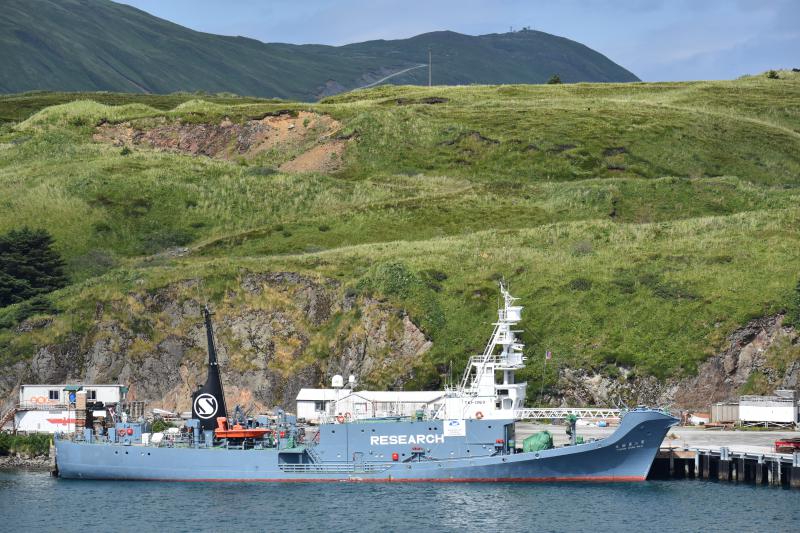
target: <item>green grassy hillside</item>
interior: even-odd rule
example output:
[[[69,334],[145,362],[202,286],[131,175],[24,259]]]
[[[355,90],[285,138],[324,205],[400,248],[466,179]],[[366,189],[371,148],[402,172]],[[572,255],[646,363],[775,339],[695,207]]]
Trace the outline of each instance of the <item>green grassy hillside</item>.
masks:
[[[205,297],[236,306],[240,276],[246,271],[291,271],[340,280],[344,291],[383,298],[404,309],[434,343],[413,377],[417,384],[434,385],[450,360],[457,366],[481,348],[496,306],[496,281],[504,276],[527,309],[524,338],[533,356],[552,349],[560,365],[612,373],[622,368],[662,377],[687,375],[720,347],[728,334],[749,319],[785,309],[800,273],[800,76],[782,72],[778,81],[761,76],[726,82],[651,84],[581,84],[560,86],[382,87],[333,97],[316,104],[279,102],[187,101],[171,110],[139,101],[113,106],[81,100],[48,107],[0,131],[0,232],[26,225],[50,230],[67,261],[72,285],[53,294],[54,303],[63,311],[48,329],[19,333],[10,317],[17,307],[0,310],[2,358],[7,362],[27,358],[39,346],[89,328],[97,302],[125,302],[128,294],[152,291],[184,279],[203,278]],[[334,173],[287,174],[276,171],[273,154],[228,161],[135,147],[130,150],[91,140],[97,123],[126,123],[145,129],[156,124],[241,122],[280,110],[326,113],[341,122],[340,137],[349,139],[341,168]],[[542,380],[539,365],[529,365],[527,379]],[[11,107],[25,108],[26,96],[18,96]],[[164,253],[185,246],[182,254]]]
[[[435,78],[436,84],[501,83],[542,83],[557,72],[563,81],[636,81],[637,77],[604,56],[574,41],[540,32],[530,31],[473,37],[452,32],[434,32],[403,40],[367,42],[344,46],[269,44],[241,37],[227,37],[193,31],[131,7],[105,0],[6,0],[0,13],[0,92],[10,93],[33,90],[109,91],[164,93],[179,91],[231,92],[247,95],[313,100],[320,96],[363,86],[426,61],[429,46],[434,52],[436,60]],[[392,83],[427,83],[427,69],[418,69],[388,80]]]

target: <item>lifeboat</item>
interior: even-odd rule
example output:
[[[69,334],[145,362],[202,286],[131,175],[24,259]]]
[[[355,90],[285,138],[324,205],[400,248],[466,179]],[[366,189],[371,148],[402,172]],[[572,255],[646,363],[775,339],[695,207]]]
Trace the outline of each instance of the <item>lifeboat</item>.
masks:
[[[217,417],[217,427],[215,430],[215,436],[218,438],[233,439],[259,439],[272,430],[266,428],[246,428],[237,423],[230,428],[228,428],[228,420],[224,417]]]

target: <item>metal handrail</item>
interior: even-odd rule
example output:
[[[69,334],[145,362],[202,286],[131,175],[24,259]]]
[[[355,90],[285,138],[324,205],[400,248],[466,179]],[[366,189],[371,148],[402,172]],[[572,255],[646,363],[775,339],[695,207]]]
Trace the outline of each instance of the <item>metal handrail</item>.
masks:
[[[63,402],[51,403],[45,403],[29,402],[19,402],[16,408],[20,410],[65,410],[69,408],[71,404]]]
[[[515,418],[522,419],[542,419],[563,418],[567,416],[572,415],[582,418],[598,418],[602,419],[617,418],[621,417],[622,411],[619,409],[597,408],[527,408],[515,410]]]

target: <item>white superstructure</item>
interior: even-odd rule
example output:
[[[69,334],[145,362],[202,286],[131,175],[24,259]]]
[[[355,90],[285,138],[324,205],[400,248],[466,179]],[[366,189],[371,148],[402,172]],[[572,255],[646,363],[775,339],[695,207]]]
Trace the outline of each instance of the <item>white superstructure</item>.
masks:
[[[413,416],[422,411],[426,417],[445,419],[485,418],[494,419],[515,419],[524,405],[527,383],[516,383],[515,372],[525,367],[524,345],[516,338],[519,331],[513,328],[521,321],[522,306],[515,305],[516,300],[501,282],[500,289],[503,299],[503,307],[499,309],[493,332],[482,354],[470,357],[460,384],[455,387],[446,387],[444,391],[372,391],[354,390],[355,380],[351,375],[348,388],[343,388],[344,382],[341,376],[334,376],[332,381],[333,389],[301,389],[297,397],[297,416],[309,420],[325,420],[333,417],[358,418],[369,418],[393,416]]]
[[[482,418],[505,419],[516,418],[516,412],[524,407],[527,383],[516,383],[515,372],[525,367],[526,358],[523,353],[524,345],[518,341],[517,334],[521,331],[513,329],[521,320],[522,306],[514,305],[516,300],[501,282],[500,289],[504,303],[504,307],[498,310],[498,320],[494,324],[494,330],[482,354],[470,358],[459,387],[446,389],[444,402],[434,416],[442,419],[465,418]]]
[[[76,408],[77,393],[84,395],[87,403],[101,402],[105,405],[116,405],[124,399],[127,387],[117,384],[23,384],[19,390],[19,402],[13,410],[13,417],[8,422],[8,426],[18,431],[50,433],[74,431],[77,423]]]
[[[444,395],[443,391],[374,391],[343,389],[307,389],[300,390],[297,397],[296,410],[297,417],[312,421],[318,421],[334,416],[340,416],[350,419],[414,416],[419,411],[429,413],[440,403]]]

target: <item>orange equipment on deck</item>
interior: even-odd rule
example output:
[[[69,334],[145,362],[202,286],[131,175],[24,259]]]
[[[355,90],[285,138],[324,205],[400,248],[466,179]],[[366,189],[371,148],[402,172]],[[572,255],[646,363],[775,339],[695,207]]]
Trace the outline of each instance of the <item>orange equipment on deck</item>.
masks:
[[[267,428],[245,428],[239,424],[235,424],[232,428],[228,429],[227,425],[228,423],[226,417],[218,417],[217,422],[218,426],[215,430],[215,436],[219,438],[237,439],[250,438],[261,438],[271,430]]]

